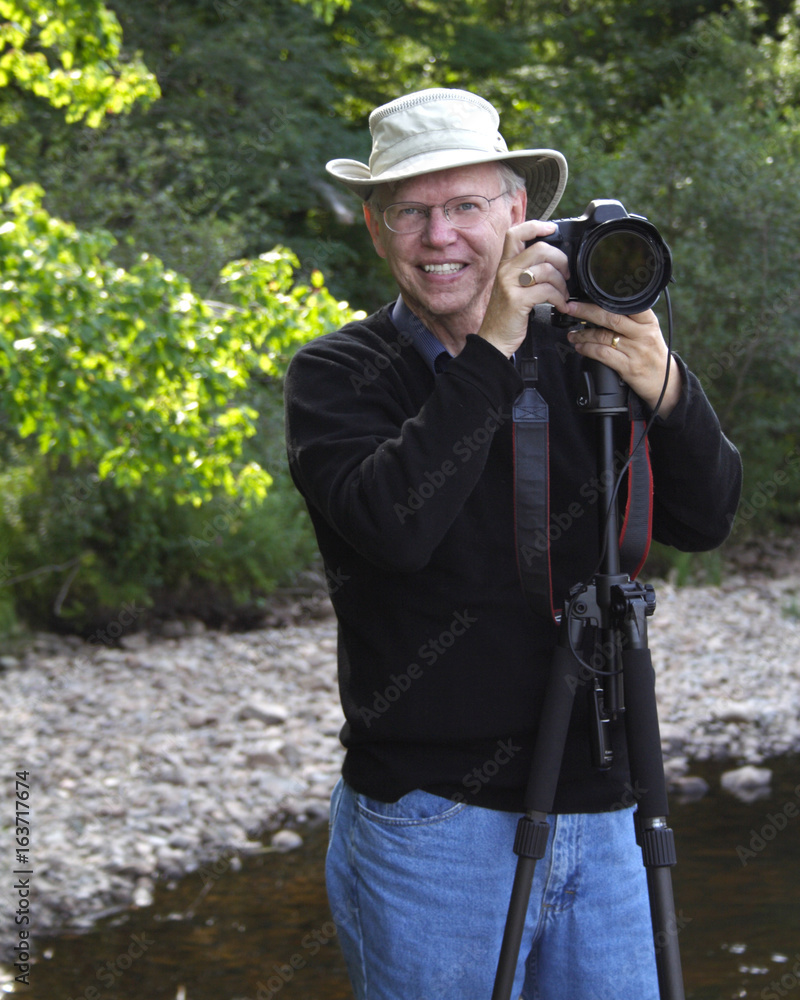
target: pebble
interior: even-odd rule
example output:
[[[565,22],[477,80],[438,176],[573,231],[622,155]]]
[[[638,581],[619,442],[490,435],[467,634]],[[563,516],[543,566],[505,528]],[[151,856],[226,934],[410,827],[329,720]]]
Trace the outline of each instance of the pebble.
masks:
[[[772,770],[768,768],[759,768],[752,765],[747,765],[726,772],[721,775],[720,783],[723,790],[746,800],[751,796],[758,795],[764,790],[769,788],[772,778]]]
[[[288,829],[282,829],[273,835],[271,839],[271,846],[276,850],[283,852],[294,850],[301,846],[303,842],[303,838],[295,831]]]
[[[87,928],[100,915],[131,906],[148,906],[158,881],[227,869],[250,854],[299,849],[303,824],[326,820],[329,796],[340,772],[343,754],[337,738],[342,721],[336,677],[336,626],[329,609],[319,619],[238,633],[207,631],[193,623],[169,625],[168,634],[130,636],[115,649],[81,644],[72,637],[41,635],[1,659],[0,772],[8,782],[17,770],[29,770],[36,936]],[[718,760],[759,769],[767,759],[800,751],[800,574],[778,577],[746,575],[731,577],[720,587],[682,587],[656,580],[657,608],[648,625],[667,778],[676,795],[702,796],[704,781],[690,772],[694,762]],[[0,949],[5,957],[17,939],[9,879],[0,888]],[[764,788],[763,777],[748,788]]]

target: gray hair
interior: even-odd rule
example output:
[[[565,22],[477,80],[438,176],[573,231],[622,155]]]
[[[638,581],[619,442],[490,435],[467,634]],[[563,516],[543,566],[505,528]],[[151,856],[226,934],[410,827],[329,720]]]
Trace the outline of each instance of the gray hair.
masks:
[[[499,163],[498,167],[501,180],[506,186],[508,190],[508,194],[512,196],[525,187],[526,183],[524,177],[520,174],[508,163]]]

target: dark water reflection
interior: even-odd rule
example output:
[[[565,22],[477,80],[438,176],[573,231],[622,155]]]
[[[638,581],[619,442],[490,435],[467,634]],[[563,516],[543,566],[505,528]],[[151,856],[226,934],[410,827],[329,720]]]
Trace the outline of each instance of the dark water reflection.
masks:
[[[90,933],[40,941],[30,989],[22,992],[35,1000],[271,1000],[352,1000],[326,904],[322,868],[326,834],[324,826],[307,832],[304,848],[286,855],[269,854],[247,860],[241,871],[225,870],[204,894],[200,874],[158,890],[153,907],[109,918]],[[729,998],[786,996],[800,1000],[800,978],[792,972],[800,954],[800,760],[776,761],[771,795],[748,805],[718,791],[718,769],[705,772],[714,790],[696,803],[673,803],[671,822],[676,834],[679,862],[673,877],[688,1000],[725,1000]],[[754,857],[740,856],[736,848],[753,849]]]

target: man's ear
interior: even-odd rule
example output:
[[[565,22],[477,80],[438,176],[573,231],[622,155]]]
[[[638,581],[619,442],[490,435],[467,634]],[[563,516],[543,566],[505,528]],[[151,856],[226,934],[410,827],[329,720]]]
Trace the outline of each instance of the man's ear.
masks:
[[[369,231],[376,251],[380,257],[386,258],[387,253],[381,230],[381,218],[379,213],[366,201],[363,206],[364,218]]]
[[[527,189],[523,187],[516,191],[511,204],[512,225],[516,225],[526,220],[527,200]]]

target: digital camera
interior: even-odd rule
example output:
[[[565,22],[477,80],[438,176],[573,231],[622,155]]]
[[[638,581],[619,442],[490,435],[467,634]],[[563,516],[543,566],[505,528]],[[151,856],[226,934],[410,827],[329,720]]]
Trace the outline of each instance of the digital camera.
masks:
[[[544,242],[557,247],[567,255],[570,273],[567,288],[571,299],[598,304],[609,312],[626,315],[639,313],[651,308],[671,279],[672,261],[670,250],[654,225],[642,216],[629,214],[618,200],[596,199],[591,201],[581,217],[553,220],[558,229],[552,234],[527,243]]]

